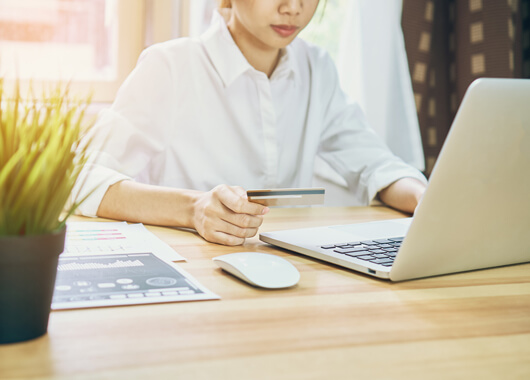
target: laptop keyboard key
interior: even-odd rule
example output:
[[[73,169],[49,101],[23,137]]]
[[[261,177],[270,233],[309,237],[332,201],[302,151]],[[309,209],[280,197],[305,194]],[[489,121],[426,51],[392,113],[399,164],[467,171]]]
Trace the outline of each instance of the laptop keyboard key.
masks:
[[[388,261],[388,259],[384,258],[386,259],[380,258],[375,258],[377,259],[369,260],[369,261],[376,264],[380,264],[387,263]]]
[[[366,261],[370,260],[375,259],[375,257],[371,255],[360,255],[362,256],[358,256],[356,257],[362,260],[368,260]]]
[[[377,243],[373,241],[369,240],[367,241],[361,241],[361,244],[368,245],[377,245]]]
[[[344,253],[347,255],[353,257],[366,256],[369,255],[369,256],[370,257],[374,257],[370,255],[369,254],[371,253],[368,251],[360,251],[356,252]]]
[[[342,254],[357,252],[364,252],[368,253],[370,252],[366,252],[364,249],[360,248],[338,248],[333,251]]]
[[[335,244],[323,245],[319,247],[326,250],[333,249],[334,252],[378,264],[387,267],[392,266],[398,250],[404,238],[402,237],[397,237],[393,238],[369,240]]]
[[[380,244],[384,244],[391,243],[392,241],[388,239],[375,239],[377,240],[372,240],[376,243]]]

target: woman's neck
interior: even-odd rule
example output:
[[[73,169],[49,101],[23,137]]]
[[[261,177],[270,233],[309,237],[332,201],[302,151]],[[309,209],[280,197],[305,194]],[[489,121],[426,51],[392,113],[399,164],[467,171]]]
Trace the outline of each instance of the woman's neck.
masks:
[[[267,46],[246,31],[245,28],[238,24],[234,17],[231,17],[227,24],[229,30],[236,44],[251,66],[253,66],[255,69],[264,73],[270,78],[279,61],[280,55],[280,49]]]

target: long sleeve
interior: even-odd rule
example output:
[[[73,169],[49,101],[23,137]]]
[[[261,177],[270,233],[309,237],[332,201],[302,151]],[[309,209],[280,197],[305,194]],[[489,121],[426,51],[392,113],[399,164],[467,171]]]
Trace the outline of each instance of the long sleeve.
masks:
[[[95,137],[91,161],[86,166],[79,178],[72,194],[78,200],[83,199],[87,194],[91,194],[80,207],[77,212],[89,216],[95,216],[98,208],[109,186],[119,181],[137,177],[150,161],[155,159],[164,150],[170,129],[174,99],[173,90],[174,75],[163,54],[155,49],[147,49],[142,54],[135,69],[131,73],[121,87],[111,108],[102,112],[91,133]]]
[[[321,88],[317,90],[324,101],[325,112],[324,125],[319,154],[325,161],[345,179],[349,187],[360,201],[366,204],[373,202],[378,192],[400,178],[409,177],[415,178],[424,183],[427,182],[423,174],[394,155],[385,144],[369,126],[363,112],[358,104],[348,99],[341,89],[335,67],[331,59],[326,54],[318,60],[321,67],[316,71],[324,74],[322,80],[316,81]]]

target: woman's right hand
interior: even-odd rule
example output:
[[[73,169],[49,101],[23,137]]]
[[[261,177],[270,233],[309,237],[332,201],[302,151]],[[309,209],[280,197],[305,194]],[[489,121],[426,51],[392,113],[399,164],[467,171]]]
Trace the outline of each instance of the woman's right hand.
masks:
[[[263,221],[263,216],[269,211],[268,207],[248,201],[246,192],[243,188],[236,186],[219,185],[210,191],[198,194],[193,206],[193,228],[206,240],[210,242],[226,245],[240,245],[244,243],[246,238],[254,237]]]

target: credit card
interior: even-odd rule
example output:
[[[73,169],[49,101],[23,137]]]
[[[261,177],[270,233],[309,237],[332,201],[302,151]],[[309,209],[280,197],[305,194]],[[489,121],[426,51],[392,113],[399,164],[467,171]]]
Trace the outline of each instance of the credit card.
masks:
[[[285,189],[272,189],[250,190],[247,191],[248,200],[257,203],[270,207],[283,206],[305,206],[323,204],[324,202],[325,188],[291,188]]]

